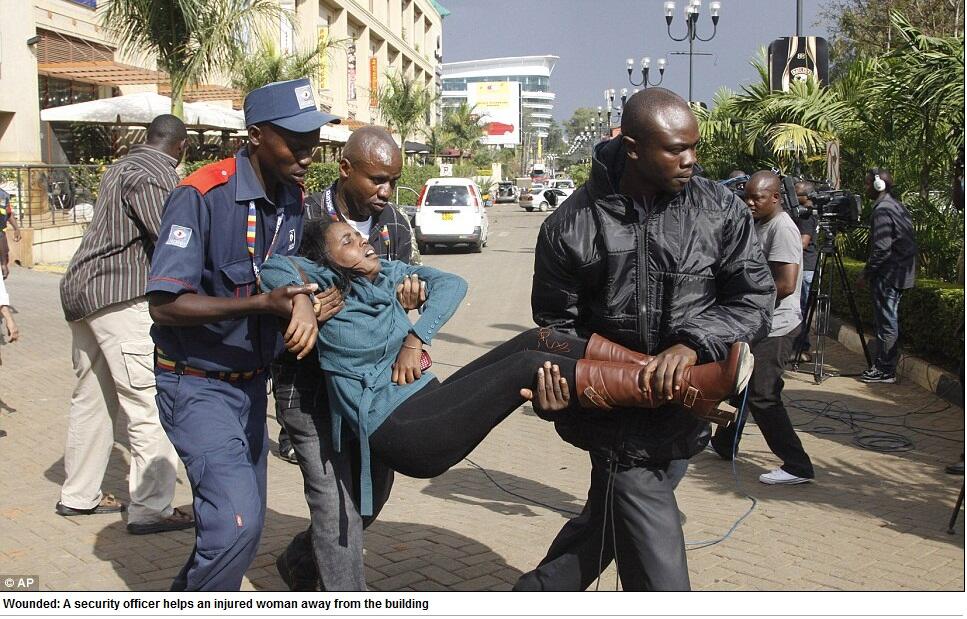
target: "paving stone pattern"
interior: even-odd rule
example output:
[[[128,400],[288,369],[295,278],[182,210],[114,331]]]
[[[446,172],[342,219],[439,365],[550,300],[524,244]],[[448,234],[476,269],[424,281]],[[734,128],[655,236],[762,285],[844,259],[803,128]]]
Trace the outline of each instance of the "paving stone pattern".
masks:
[[[707,450],[694,458],[677,494],[687,540],[695,546],[688,554],[692,587],[698,590],[964,590],[964,530],[962,514],[953,536],[945,532],[962,479],[944,474],[943,465],[956,459],[963,448],[964,412],[912,385],[865,385],[850,377],[830,378],[817,387],[808,375],[787,373],[786,398],[817,471],[816,483],[788,487],[762,486],[756,478],[778,464],[751,422],[734,468]],[[192,548],[192,531],[131,537],[119,515],[62,518],[53,512],[62,479],[67,406],[74,384],[70,355],[70,334],[59,307],[59,274],[15,268],[7,283],[23,334],[22,341],[2,347],[0,402],[0,449],[6,465],[0,480],[0,560],[4,573],[37,574],[44,590],[166,590]],[[583,508],[590,468],[586,454],[560,441],[552,427],[524,407],[499,426],[464,462],[434,480],[398,478],[392,498],[366,536],[367,579],[372,590],[463,591],[508,590],[522,572],[535,566],[566,519]],[[543,214],[524,213],[513,205],[491,208],[491,242],[481,255],[458,252],[427,256],[426,263],[462,274],[470,282],[470,295],[432,348],[436,374],[443,377],[490,347],[531,326],[529,301],[534,239]],[[273,562],[292,536],[308,524],[299,468],[272,456],[269,460],[269,511],[258,557],[247,574],[245,589],[285,590]],[[119,420],[118,441],[102,488],[127,500],[127,453],[123,420]],[[912,441],[908,450],[885,453],[859,447],[856,437],[888,430]],[[830,341],[830,366],[847,374],[864,369],[862,359]],[[860,430],[815,413],[824,408],[849,409]],[[721,537],[752,505],[748,495],[758,500],[754,509],[727,540],[714,545],[702,544]],[[181,469],[175,503],[190,506],[191,493]],[[606,591],[617,587],[614,567],[604,573],[598,586]],[[269,427],[273,450],[278,428],[270,409]]]

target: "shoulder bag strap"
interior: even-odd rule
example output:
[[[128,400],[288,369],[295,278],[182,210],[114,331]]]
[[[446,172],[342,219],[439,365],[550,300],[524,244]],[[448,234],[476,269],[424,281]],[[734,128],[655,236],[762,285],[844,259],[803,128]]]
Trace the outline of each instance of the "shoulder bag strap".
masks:
[[[150,262],[152,258],[155,244],[151,239],[150,234],[145,225],[135,213],[133,208],[123,196],[121,200],[122,209],[126,215],[132,222],[138,231],[142,242],[143,248]]]

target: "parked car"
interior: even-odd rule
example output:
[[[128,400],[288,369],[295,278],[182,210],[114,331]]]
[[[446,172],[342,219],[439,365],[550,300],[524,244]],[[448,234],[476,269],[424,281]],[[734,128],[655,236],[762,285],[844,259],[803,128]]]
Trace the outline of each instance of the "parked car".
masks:
[[[576,189],[574,181],[570,179],[552,179],[547,185],[548,187],[562,190],[569,197]]]
[[[510,203],[517,202],[520,195],[520,189],[512,181],[502,181],[497,184],[497,187],[494,193],[495,199],[495,203]]]
[[[430,178],[424,186],[417,201],[414,233],[421,253],[426,252],[431,245],[453,246],[467,243],[473,251],[480,252],[487,242],[489,224],[483,201],[473,180],[468,178]]]
[[[539,187],[525,193],[520,197],[519,201],[520,207],[530,212],[536,209],[541,212],[556,208],[567,198],[567,194],[561,189]]]

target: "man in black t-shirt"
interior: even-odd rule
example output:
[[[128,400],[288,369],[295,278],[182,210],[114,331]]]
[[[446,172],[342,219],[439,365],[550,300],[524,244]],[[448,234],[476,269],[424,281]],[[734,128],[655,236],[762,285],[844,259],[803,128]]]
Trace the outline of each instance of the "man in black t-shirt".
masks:
[[[803,272],[800,302],[803,319],[803,327],[793,347],[793,360],[801,359],[808,362],[811,358],[809,351],[811,345],[808,331],[805,324],[807,317],[809,294],[818,258],[818,254],[815,244],[815,238],[817,234],[817,220],[812,210],[813,204],[808,195],[815,191],[815,184],[809,181],[800,181],[795,184],[796,194],[801,207],[810,209],[808,216],[797,219],[796,224],[799,229],[802,240],[803,254],[802,268]]]

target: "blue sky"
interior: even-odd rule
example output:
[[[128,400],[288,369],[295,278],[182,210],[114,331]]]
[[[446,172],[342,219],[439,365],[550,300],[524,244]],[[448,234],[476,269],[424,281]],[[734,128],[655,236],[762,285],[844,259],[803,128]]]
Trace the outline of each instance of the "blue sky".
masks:
[[[688,57],[669,53],[688,50],[687,42],[676,43],[667,36],[662,0],[441,0],[451,14],[444,19],[443,36],[444,62],[508,56],[553,54],[560,57],[549,84],[557,96],[553,113],[558,121],[566,121],[577,107],[604,105],[603,91],[608,88],[632,88],[627,79],[626,58],[633,58],[666,56],[669,64],[662,85],[686,97],[688,86]],[[734,89],[757,78],[749,62],[759,49],[778,37],[795,35],[796,0],[721,0],[722,14],[715,39],[707,43],[696,41],[695,52],[711,52],[712,56],[694,56],[694,99],[708,102],[721,85]],[[828,26],[818,23],[820,10],[829,0],[804,0],[803,34],[828,37]],[[703,0],[698,34],[707,38],[712,26],[708,11],[709,0]],[[684,31],[683,6],[687,0],[678,0],[671,33],[680,37]]]

